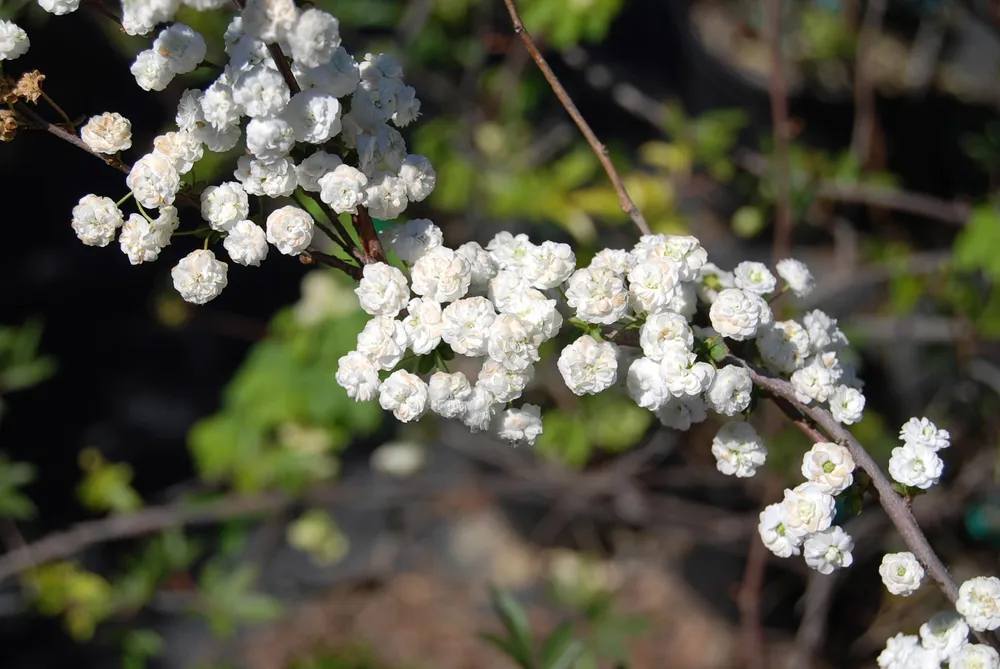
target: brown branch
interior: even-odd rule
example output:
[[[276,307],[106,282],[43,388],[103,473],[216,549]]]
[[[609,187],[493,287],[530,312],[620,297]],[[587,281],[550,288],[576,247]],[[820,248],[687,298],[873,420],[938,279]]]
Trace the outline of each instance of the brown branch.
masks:
[[[99,153],[90,148],[81,138],[59,126],[48,121],[39,115],[26,103],[18,101],[13,106],[15,113],[27,122],[27,124],[46,131],[103,161],[110,166],[128,174],[132,168],[116,157]]]
[[[515,33],[519,35],[529,53],[564,108],[578,127],[597,157],[612,183],[617,194],[622,209],[635,224],[643,235],[650,235],[651,231],[647,222],[630,197],[610,157],[606,146],[599,140],[585,120],[568,94],[546,61],[541,52],[524,26],[514,0],[504,0],[514,28]]]
[[[374,262],[387,262],[385,253],[370,215],[366,207],[358,205],[358,213],[352,216],[352,220],[362,244],[363,262],[367,264]]]
[[[741,633],[744,651],[744,666],[748,669],[764,669],[768,666],[766,649],[763,636],[763,629],[760,612],[761,598],[768,559],[768,550],[756,535],[750,537],[750,542],[743,580],[736,597],[739,612]]]
[[[775,159],[773,176],[776,194],[773,251],[774,261],[786,258],[790,252],[792,232],[792,214],[789,166],[789,149],[790,131],[788,105],[788,89],[784,71],[781,41],[782,0],[763,0],[766,26],[767,40],[769,44],[771,68],[769,79],[769,92],[772,120],[773,150]]]
[[[306,251],[299,255],[300,262],[307,265],[317,263],[324,264],[342,271],[355,280],[360,280],[363,276],[361,268],[334,256],[321,252],[310,247]]]
[[[875,103],[875,86],[866,68],[879,35],[886,10],[887,0],[868,0],[859,36],[854,72],[854,91],[855,113],[851,144],[851,150],[858,161],[858,165],[863,168],[868,164],[873,139],[877,125],[877,113]]]

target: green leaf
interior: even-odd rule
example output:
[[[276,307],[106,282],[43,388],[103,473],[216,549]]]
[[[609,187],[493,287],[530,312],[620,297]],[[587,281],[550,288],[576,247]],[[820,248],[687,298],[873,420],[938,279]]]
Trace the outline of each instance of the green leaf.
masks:
[[[721,338],[712,344],[709,350],[709,356],[713,361],[720,362],[727,356],[728,356],[730,351],[724,341]]]
[[[954,247],[955,266],[959,269],[983,271],[992,280],[1000,280],[1000,255],[995,250],[1000,247],[1000,216],[994,206],[987,204],[975,208],[967,223],[957,235]]]
[[[564,622],[553,631],[543,643],[540,653],[542,669],[569,669],[583,652],[584,648],[581,642],[573,638],[573,625],[569,622]]]
[[[494,646],[517,663],[523,669],[533,669],[531,661],[529,656],[522,655],[521,650],[515,646],[512,642],[496,635],[487,633],[480,633],[480,638]]]
[[[496,588],[491,588],[491,601],[497,614],[510,636],[510,642],[518,652],[518,656],[527,659],[530,667],[530,660],[532,653],[532,641],[529,622],[526,612],[519,602],[509,592]]]

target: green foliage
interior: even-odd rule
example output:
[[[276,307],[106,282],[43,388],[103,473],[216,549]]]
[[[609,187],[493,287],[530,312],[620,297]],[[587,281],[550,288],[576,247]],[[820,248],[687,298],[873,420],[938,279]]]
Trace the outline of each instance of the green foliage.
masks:
[[[254,566],[242,564],[232,568],[217,560],[206,565],[202,572],[199,584],[200,588],[195,611],[206,618],[214,633],[223,637],[231,636],[239,626],[265,623],[276,619],[282,614],[282,606],[274,597],[253,591],[257,575]]]
[[[150,601],[166,577],[172,574],[185,573],[202,551],[201,545],[188,539],[181,529],[170,529],[165,531],[145,545],[142,551],[126,561],[124,573],[113,579],[115,609],[132,612],[138,611]]]
[[[288,540],[290,545],[309,554],[313,561],[320,565],[328,565],[338,562],[346,556],[350,547],[348,538],[340,529],[330,514],[321,509],[310,509],[304,513],[288,527]]]
[[[582,41],[599,41],[605,36],[612,20],[620,11],[624,0],[520,0],[519,5],[522,19],[527,29],[545,40],[548,44],[557,49],[566,49]]]
[[[62,616],[67,630],[75,639],[83,641],[92,637],[97,624],[109,617],[114,612],[112,587],[104,578],[97,574],[85,570],[72,562],[56,562],[37,567],[25,575],[26,579],[37,595],[36,605],[41,613],[52,616]]]
[[[298,660],[291,665],[290,669],[390,669],[387,666],[377,661],[372,651],[369,647],[361,645],[350,645],[326,650],[318,653],[313,657]]]
[[[87,508],[98,511],[127,512],[143,507],[142,499],[131,485],[133,474],[132,467],[124,463],[108,463],[96,449],[88,448],[80,452],[79,463],[85,474],[84,478],[77,488],[77,493],[80,500]]]
[[[560,462],[570,467],[582,467],[588,462],[594,451],[599,449],[609,452],[622,452],[633,446],[647,430],[655,418],[651,412],[638,406],[627,397],[608,392],[580,397],[578,408],[572,412],[561,409],[551,409],[543,413],[544,431],[536,443],[536,450],[543,456]]]
[[[41,321],[31,320],[21,326],[0,326],[0,416],[3,410],[2,396],[7,393],[29,388],[47,379],[54,373],[55,365],[53,358],[39,355],[38,351],[42,333]]]
[[[967,223],[961,230],[956,238],[954,249],[954,258],[956,269],[980,272],[993,281],[1000,280],[1000,255],[995,252],[1000,246],[1000,214],[993,204],[984,204],[975,208]]]
[[[164,641],[160,635],[150,630],[142,629],[128,630],[122,640],[122,669],[145,669],[148,660],[159,655],[163,651]]]
[[[0,452],[0,517],[6,517],[19,520],[32,517],[35,512],[35,506],[28,497],[18,490],[33,481],[36,475],[35,468],[30,463],[13,462]]]

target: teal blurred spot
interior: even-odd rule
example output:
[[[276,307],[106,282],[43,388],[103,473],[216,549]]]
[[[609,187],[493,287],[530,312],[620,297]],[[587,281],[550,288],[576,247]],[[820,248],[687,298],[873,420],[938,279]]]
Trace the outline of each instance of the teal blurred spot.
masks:
[[[1000,498],[993,497],[973,505],[966,511],[965,522],[966,529],[972,538],[994,545],[1000,546]]]

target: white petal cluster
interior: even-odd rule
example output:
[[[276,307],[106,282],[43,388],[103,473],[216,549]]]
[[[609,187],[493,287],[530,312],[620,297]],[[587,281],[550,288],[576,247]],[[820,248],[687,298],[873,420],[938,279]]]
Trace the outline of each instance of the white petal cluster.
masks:
[[[434,350],[441,343],[442,327],[442,306],[434,300],[417,297],[410,300],[406,308],[408,314],[403,320],[404,329],[407,335],[409,348],[416,354],[425,355]]]
[[[312,240],[314,232],[314,222],[312,218],[305,210],[289,205],[275,210],[268,215],[266,223],[267,241],[275,246],[283,255],[297,255],[306,250]]]
[[[722,415],[733,416],[747,409],[751,400],[752,382],[747,370],[740,366],[728,365],[718,370],[704,397],[707,403],[714,411]]]
[[[834,570],[849,567],[853,561],[852,551],[854,546],[852,538],[839,526],[832,526],[826,530],[812,534],[805,538],[802,548],[803,557],[807,565],[823,574],[831,574]]]
[[[180,187],[180,176],[172,162],[163,156],[154,152],[144,156],[135,163],[126,179],[126,183],[135,196],[137,202],[148,209],[153,209],[172,204]]]
[[[784,259],[776,262],[776,270],[778,274],[786,283],[788,287],[797,297],[804,298],[809,296],[812,292],[815,286],[815,279],[806,265],[800,261],[793,259]]]
[[[733,271],[735,286],[747,293],[765,296],[773,292],[776,286],[776,279],[765,264],[757,262],[745,261],[738,264]]]
[[[122,252],[127,255],[131,264],[135,265],[154,261],[158,258],[160,251],[170,243],[170,235],[174,231],[167,220],[162,225],[156,220],[150,220],[138,214],[132,214],[123,224],[119,237],[119,241]]]
[[[496,417],[497,424],[496,431],[499,437],[515,443],[526,443],[531,446],[542,432],[541,410],[539,406],[525,403],[521,408],[511,408],[505,410]]]
[[[182,175],[191,171],[195,163],[203,157],[203,145],[192,132],[184,131],[176,132],[169,132],[154,139],[154,153],[163,157],[170,161],[176,171]]]
[[[352,351],[338,360],[338,369],[336,375],[336,381],[347,393],[350,399],[365,402],[377,398],[380,384],[378,373],[379,369],[368,357],[357,351]]]
[[[963,616],[971,629],[981,632],[994,630],[1000,627],[1000,578],[983,576],[970,579],[960,585],[956,608],[957,612]]]
[[[177,264],[171,271],[171,275],[174,287],[185,301],[200,305],[204,304],[218,296],[226,286],[228,282],[227,272],[229,267],[223,262],[216,259],[214,254],[211,250],[199,249],[190,253]]]
[[[877,664],[882,669],[940,669],[940,663],[935,652],[924,649],[920,644],[920,639],[915,635],[907,635],[900,633],[887,640],[887,645],[877,658]]]
[[[768,326],[761,328],[755,341],[762,358],[767,366],[774,371],[785,374],[791,374],[805,365],[810,353],[810,342],[808,333],[800,324],[793,320],[775,322]]]
[[[320,197],[322,201],[330,206],[338,214],[346,213],[357,214],[357,207],[367,205],[367,189],[368,179],[366,175],[356,168],[345,164],[337,166],[333,171],[316,180],[320,190]]]
[[[967,643],[952,657],[949,663],[949,669],[1000,669],[1000,653],[990,646],[983,644],[971,644]]]
[[[405,263],[412,265],[418,261],[427,251],[443,245],[443,233],[440,228],[427,219],[414,219],[404,224],[393,227],[381,235],[384,247],[393,252]],[[470,263],[470,282],[474,280],[471,264],[467,255],[462,252],[461,247],[454,252]]]
[[[412,270],[412,289],[414,293],[440,303],[452,302],[466,295],[471,282],[471,269],[465,258],[449,248],[442,246],[437,246],[428,250],[415,261]]]
[[[56,15],[63,15],[74,12],[79,8],[80,0],[39,0],[38,4],[41,8],[50,13]]]
[[[24,54],[28,51],[30,45],[30,41],[26,32],[12,21],[0,20],[0,62],[7,60],[12,60]]]
[[[409,289],[406,278],[399,269],[383,263],[373,263],[365,266],[363,270],[363,275],[355,292],[358,296],[360,306],[368,313],[374,316],[384,316],[395,317],[402,309],[406,308],[409,301]]]
[[[585,322],[608,325],[614,324],[625,316],[629,306],[629,294],[622,278],[609,272],[584,268],[575,271],[569,278],[565,292],[568,306],[576,312],[576,317]],[[498,257],[501,268],[505,267]],[[493,257],[497,257],[495,250]]]
[[[709,314],[712,327],[723,336],[739,341],[750,339],[756,335],[760,327],[773,321],[769,305],[758,295],[745,292],[738,288],[728,288],[719,292],[711,306]]]
[[[834,419],[843,424],[849,425],[856,423],[861,420],[865,403],[865,397],[858,389],[844,385],[839,385],[829,399],[829,407]]]
[[[924,575],[924,569],[911,552],[888,553],[883,557],[879,570],[883,583],[888,591],[893,595],[908,596],[919,588]]]
[[[77,236],[85,245],[101,247],[107,246],[114,238],[117,231],[123,224],[124,218],[122,213],[110,198],[89,194],[80,199],[78,204],[73,208],[72,227]]]
[[[393,413],[400,422],[411,422],[419,419],[426,411],[428,407],[428,386],[420,377],[404,370],[397,370],[387,377],[382,383],[379,390],[379,401],[382,408]]]
[[[968,645],[969,626],[956,611],[942,611],[935,614],[918,629],[922,647],[937,654],[939,661],[944,662],[952,661],[963,648]]]
[[[568,388],[577,395],[595,394],[609,388],[616,382],[618,369],[617,358],[617,346],[609,342],[599,342],[588,335],[584,335],[562,350],[557,363],[558,368]]]
[[[224,247],[233,261],[244,266],[258,266],[266,258],[269,248],[264,230],[252,220],[242,220],[229,227],[228,233],[223,242]]]
[[[744,478],[753,476],[758,468],[766,462],[767,448],[753,427],[748,423],[741,421],[731,421],[724,424],[713,438],[711,450],[717,461],[717,468],[721,473]]]
[[[132,144],[131,123],[128,119],[115,112],[106,112],[98,116],[92,116],[81,129],[80,134],[83,141],[90,149],[98,153],[113,154],[130,148]]]
[[[912,417],[900,429],[899,437],[902,442],[925,446],[934,451],[950,447],[950,435],[948,431],[939,428],[926,417],[918,418]]]
[[[853,482],[854,460],[847,448],[839,444],[822,442],[815,443],[809,451],[804,455],[801,470],[802,474],[806,480],[815,484],[829,494],[836,495],[846,490]]]
[[[906,442],[900,447],[895,447],[892,451],[888,466],[888,471],[893,480],[909,487],[927,489],[937,483],[943,473],[944,463],[934,450],[922,444]]]
[[[223,232],[227,231],[238,222],[246,219],[250,212],[248,195],[238,182],[225,182],[218,185],[209,186],[201,193],[201,214],[213,230]]]

